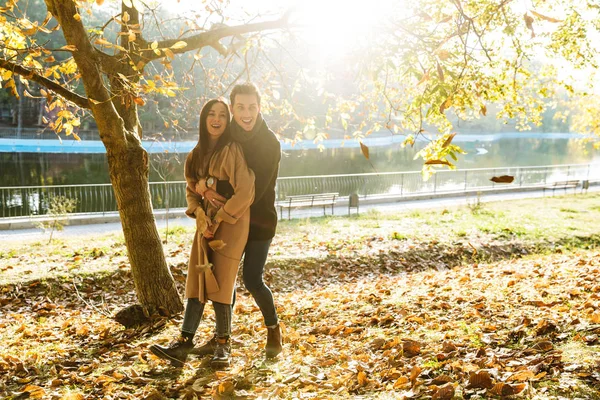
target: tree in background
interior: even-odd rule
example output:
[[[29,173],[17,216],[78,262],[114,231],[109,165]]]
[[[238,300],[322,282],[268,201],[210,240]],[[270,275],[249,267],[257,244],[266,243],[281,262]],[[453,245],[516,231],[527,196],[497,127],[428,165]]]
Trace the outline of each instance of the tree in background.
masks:
[[[47,100],[49,110],[56,110],[55,118],[45,122],[56,131],[70,136],[80,123],[79,112],[72,107],[90,111],[97,124],[100,138],[106,149],[110,177],[117,201],[138,299],[149,312],[177,313],[182,310],[182,303],[167,265],[153,215],[148,184],[149,165],[147,151],[140,145],[143,136],[137,109],[145,104],[144,93],[158,93],[174,98],[182,89],[173,80],[170,65],[177,55],[211,46],[227,57],[229,51],[220,43],[221,39],[285,26],[285,19],[233,26],[219,25],[210,29],[183,20],[179,32],[172,38],[149,40],[144,35],[144,28],[155,22],[157,31],[161,26],[154,9],[150,9],[137,0],[123,0],[118,8],[102,0],[90,1],[74,1],[46,0],[47,13],[43,21],[28,18],[15,0],[9,0],[0,10],[0,72],[4,87],[12,90],[14,95],[19,81],[27,88],[32,81],[46,88],[39,91]],[[87,27],[85,23],[97,6],[109,8],[115,14],[101,27]],[[47,46],[46,36],[59,31],[66,43],[60,47]],[[118,26],[117,39],[110,42],[104,34],[112,23]],[[150,75],[147,71],[152,62],[161,62],[164,67],[161,73]],[[219,12],[206,2],[207,16]],[[71,54],[59,62],[55,54]]]
[[[425,175],[432,173],[434,167],[454,167],[453,162],[463,150],[451,143],[455,134],[451,121],[474,120],[496,109],[498,119],[515,120],[520,130],[542,123],[548,109],[556,105],[557,95],[570,94],[575,101],[587,89],[568,76],[564,71],[583,71],[579,76],[598,67],[595,36],[600,28],[600,8],[595,1],[517,0],[381,0],[368,10],[377,10],[387,3],[386,13],[372,23],[372,29],[351,37],[344,36],[357,29],[368,13],[364,4],[350,2],[282,1],[285,6],[295,3],[299,7],[290,17],[298,36],[278,35],[267,45],[264,34],[244,40],[240,35],[285,27],[288,18],[230,26],[225,12],[240,11],[225,1],[203,1],[204,11],[171,17],[153,5],[134,0],[118,2],[45,0],[49,14],[33,20],[12,0],[0,10],[0,74],[5,88],[15,91],[20,80],[28,92],[31,81],[46,88],[40,91],[55,116],[45,122],[56,131],[69,136],[80,122],[81,109],[92,113],[106,148],[111,180],[116,194],[139,301],[149,309],[181,310],[181,304],[164,258],[151,207],[148,186],[148,155],[141,145],[142,131],[138,110],[150,101],[153,113],[159,116],[166,130],[192,127],[204,98],[226,93],[239,81],[254,79],[259,71],[265,78],[263,108],[273,126],[293,141],[300,138],[325,139],[330,131],[340,132],[342,137],[360,140],[376,132],[406,135],[405,145],[414,145],[417,140],[426,139],[426,144],[417,155],[423,158]],[[313,44],[303,44],[298,38],[308,31],[315,31],[319,24],[329,29],[318,31]],[[582,119],[572,116],[575,125],[593,129],[595,118]],[[295,15],[304,7],[308,26],[302,26]],[[98,10],[111,17],[100,24],[94,14]],[[355,10],[355,20],[346,19],[347,10]],[[310,56],[316,45],[320,46],[320,54]],[[157,120],[148,117],[148,123],[155,127]],[[333,3],[338,9],[326,9]]]

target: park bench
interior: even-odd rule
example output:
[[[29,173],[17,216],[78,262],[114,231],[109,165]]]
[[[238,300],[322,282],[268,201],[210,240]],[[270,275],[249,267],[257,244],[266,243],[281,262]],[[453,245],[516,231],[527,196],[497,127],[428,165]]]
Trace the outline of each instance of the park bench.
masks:
[[[557,181],[552,183],[548,185],[543,188],[544,195],[546,190],[552,190],[552,194],[554,195],[554,191],[557,189],[564,189],[566,194],[566,190],[570,188],[574,188],[574,194],[579,183],[579,180],[567,180],[563,181]]]
[[[286,199],[279,202],[278,203],[282,217],[284,208],[288,209],[288,219],[291,219],[291,210],[294,208],[301,208],[305,207],[309,208],[316,207],[323,207],[324,216],[326,213],[326,208],[331,205],[332,216],[334,212],[334,206],[339,193],[322,193],[320,194],[312,194],[300,195],[286,196]]]

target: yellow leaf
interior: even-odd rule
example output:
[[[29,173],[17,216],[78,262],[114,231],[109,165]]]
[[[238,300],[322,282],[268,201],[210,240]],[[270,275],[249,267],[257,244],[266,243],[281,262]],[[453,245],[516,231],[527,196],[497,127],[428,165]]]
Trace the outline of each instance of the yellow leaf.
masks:
[[[179,41],[177,42],[171,46],[171,49],[181,49],[187,47],[187,43],[184,41]]]
[[[123,22],[127,23],[130,19],[130,16],[128,12],[126,11],[124,11],[122,15],[122,18]]]
[[[366,374],[364,371],[360,371],[359,373],[358,371],[357,379],[360,386],[364,386],[368,384],[368,379]]]
[[[44,388],[34,385],[27,385],[23,390],[23,392],[28,392],[31,398],[40,398],[44,397],[46,393],[45,392]]]
[[[61,397],[61,400],[84,400],[85,397],[80,393],[67,393]]]
[[[167,90],[166,94],[170,97],[175,97],[176,95],[176,94],[173,90],[169,89],[170,90]]]
[[[213,240],[208,243],[212,250],[218,251],[219,250],[223,249],[226,245],[227,244],[223,241],[221,240]]]
[[[151,43],[151,49],[156,50],[158,47],[158,43],[157,41],[153,41],[155,42]]]
[[[600,311],[595,311],[590,317],[591,322],[597,324],[595,323],[600,324]]]
[[[52,14],[48,11],[46,16],[44,20],[41,25],[41,26],[45,26],[50,20],[52,18]]]
[[[73,15],[73,19],[75,19],[77,21],[81,21],[81,17],[80,14],[77,13]]]
[[[531,13],[537,17],[544,20],[555,23],[559,23],[563,21],[550,17],[543,15],[535,11],[531,10],[530,11]]]
[[[133,31],[129,31],[128,37],[128,41],[130,41],[131,42],[136,40],[136,35]]]
[[[58,50],[60,50],[73,51],[71,52],[77,51],[77,47],[73,45],[65,45]]]
[[[225,382],[220,383],[218,387],[218,394],[222,396],[232,396],[234,392],[234,386],[233,382],[229,381],[225,381]]]
[[[369,150],[368,146],[367,146],[361,142],[360,143],[361,151],[364,156],[368,161],[369,158]]]
[[[104,2],[104,0],[96,0],[96,3],[98,6],[102,6]]]
[[[87,336],[89,333],[89,326],[87,325],[82,325],[78,327],[76,331],[76,334],[80,336]]]
[[[73,126],[69,123],[65,123],[63,126],[63,128],[65,132],[66,136],[70,136],[73,132]],[[74,258],[77,259],[77,257]],[[82,258],[80,257],[79,257],[80,259]],[[77,261],[79,260],[74,260]]]
[[[48,94],[46,90],[42,89],[40,89],[40,94],[45,97],[48,97]]]
[[[99,38],[94,41],[94,44],[103,45],[103,46],[112,47],[112,43],[103,38]]]
[[[133,98],[133,101],[139,106],[143,106],[145,105],[145,101],[140,97],[137,97],[137,96]]]
[[[168,58],[173,59],[175,55],[174,54],[170,49],[166,48],[165,47],[164,51],[167,57],[170,57]]]

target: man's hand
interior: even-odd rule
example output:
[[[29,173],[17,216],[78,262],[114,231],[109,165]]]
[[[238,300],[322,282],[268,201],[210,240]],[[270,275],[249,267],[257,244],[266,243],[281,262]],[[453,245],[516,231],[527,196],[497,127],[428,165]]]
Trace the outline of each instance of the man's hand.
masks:
[[[205,198],[212,204],[216,207],[218,208],[222,207],[225,203],[226,202],[226,198],[218,194],[215,190],[211,189],[207,189],[204,194],[204,198]]]

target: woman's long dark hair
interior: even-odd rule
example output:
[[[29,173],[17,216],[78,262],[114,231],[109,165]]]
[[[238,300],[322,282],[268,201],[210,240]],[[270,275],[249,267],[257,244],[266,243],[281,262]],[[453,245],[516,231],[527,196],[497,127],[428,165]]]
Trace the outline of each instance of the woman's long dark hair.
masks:
[[[226,102],[223,98],[216,98],[208,101],[203,107],[200,114],[199,131],[199,138],[197,144],[188,155],[188,161],[184,172],[186,177],[196,182],[201,178],[206,176],[209,163],[206,163],[205,169],[199,174],[199,172],[202,167],[206,157],[210,157],[218,152],[222,148],[231,142],[230,125],[230,115],[229,108]],[[208,114],[215,103],[221,103],[225,106],[227,114],[227,120],[225,130],[218,140],[213,150],[209,155],[207,152],[209,141],[209,134],[206,123]]]

